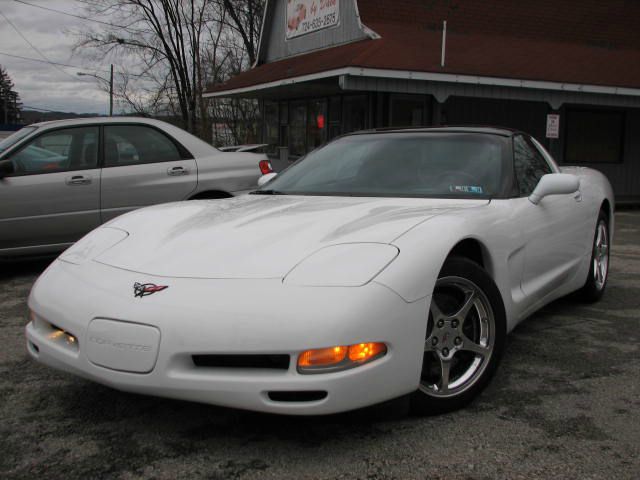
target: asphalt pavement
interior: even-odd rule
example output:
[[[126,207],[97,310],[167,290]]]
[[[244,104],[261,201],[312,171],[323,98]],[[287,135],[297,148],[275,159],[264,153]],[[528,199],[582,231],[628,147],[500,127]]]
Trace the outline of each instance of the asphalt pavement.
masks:
[[[275,416],[123,393],[46,368],[27,358],[23,329],[26,322],[26,301],[29,289],[48,262],[31,262],[0,266],[0,479],[177,479],[242,479],[261,478],[310,479],[449,479],[469,480],[500,479],[640,479],[640,211],[618,212],[609,283],[604,298],[597,304],[585,305],[572,298],[558,300],[520,325],[510,336],[502,364],[490,387],[470,406],[461,411],[438,417],[395,417],[374,412],[310,418]]]

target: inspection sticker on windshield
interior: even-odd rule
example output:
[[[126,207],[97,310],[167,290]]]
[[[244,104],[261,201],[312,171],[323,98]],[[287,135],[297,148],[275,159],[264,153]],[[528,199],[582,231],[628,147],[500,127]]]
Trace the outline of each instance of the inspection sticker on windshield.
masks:
[[[461,186],[457,186],[451,185],[449,188],[451,192],[458,193],[484,194],[483,193],[483,188],[480,186],[467,186],[465,185]]]

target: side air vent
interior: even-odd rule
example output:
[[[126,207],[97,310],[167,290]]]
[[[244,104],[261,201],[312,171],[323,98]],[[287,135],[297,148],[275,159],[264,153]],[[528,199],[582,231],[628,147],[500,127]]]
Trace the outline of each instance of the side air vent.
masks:
[[[288,370],[290,362],[290,356],[285,354],[259,354],[255,355],[239,354],[201,354],[199,355],[192,355],[192,359],[195,366],[199,367],[222,368],[268,369],[283,370]]]

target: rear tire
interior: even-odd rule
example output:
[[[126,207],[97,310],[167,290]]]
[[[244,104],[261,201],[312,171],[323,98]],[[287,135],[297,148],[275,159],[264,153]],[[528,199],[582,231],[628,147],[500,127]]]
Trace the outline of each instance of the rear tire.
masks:
[[[602,296],[604,292],[608,278],[610,254],[609,231],[607,214],[601,210],[598,217],[592,247],[592,252],[588,276],[585,284],[579,292],[581,299],[586,302],[591,303],[598,301]]]
[[[419,389],[411,395],[411,413],[423,415],[433,415],[460,409],[473,400],[486,387],[496,370],[504,349],[506,334],[506,316],[500,292],[490,276],[480,265],[464,257],[451,257],[445,263],[439,275],[432,298],[427,324]]]

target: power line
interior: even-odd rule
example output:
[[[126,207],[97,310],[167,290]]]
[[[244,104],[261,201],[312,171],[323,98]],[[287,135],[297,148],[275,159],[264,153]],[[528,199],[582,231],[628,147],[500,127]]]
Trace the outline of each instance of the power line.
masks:
[[[64,74],[77,81],[77,79],[51,62],[42,52],[25,37],[22,33],[9,19],[0,9],[0,15],[4,18],[26,43],[30,45],[33,50],[37,52],[40,56],[48,62],[52,64],[55,68]]]
[[[23,105],[21,110],[28,109],[34,111],[40,111],[58,113],[64,113],[75,114],[75,112],[68,112],[60,110],[54,110],[40,107],[36,107],[27,105]]]
[[[0,55],[2,55],[14,58],[30,61],[55,65],[67,68],[72,68],[81,70],[99,72],[106,73],[110,73],[110,71],[105,69],[105,70],[89,68],[85,67],[46,60],[39,59],[3,52],[0,51]],[[154,79],[154,77],[150,75],[146,74],[134,74],[130,73],[126,75],[134,77],[138,77],[145,78]],[[74,77],[75,81],[77,79]]]
[[[109,73],[109,70],[95,70],[84,67],[56,62],[48,60],[44,60],[13,54],[8,53],[4,52],[0,52],[0,55],[4,55],[6,56],[24,60],[55,65],[62,66],[62,67],[78,69],[83,70],[91,70],[99,72]]]
[[[139,33],[146,33],[142,30],[134,29],[130,27],[119,25],[114,24],[91,18],[73,14],[59,10],[54,9],[40,5],[32,4],[22,0],[14,0],[15,2],[37,8],[76,18],[97,23],[115,28],[124,29],[132,32]]]

